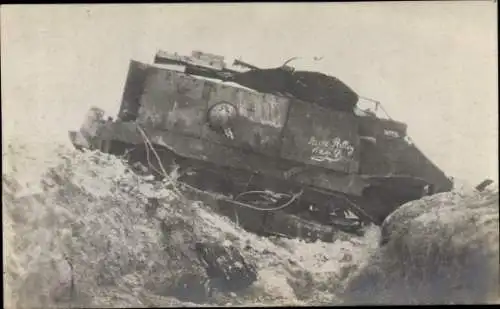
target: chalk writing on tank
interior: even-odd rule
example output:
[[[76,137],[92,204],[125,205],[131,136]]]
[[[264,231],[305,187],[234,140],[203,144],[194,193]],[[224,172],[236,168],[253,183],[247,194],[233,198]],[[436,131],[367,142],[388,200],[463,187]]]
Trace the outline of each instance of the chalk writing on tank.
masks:
[[[341,140],[338,136],[330,140],[317,140],[314,136],[310,138],[308,144],[313,146],[311,160],[319,162],[327,161],[328,162],[337,162],[343,160],[349,160],[353,158],[354,148],[351,143],[347,140]]]

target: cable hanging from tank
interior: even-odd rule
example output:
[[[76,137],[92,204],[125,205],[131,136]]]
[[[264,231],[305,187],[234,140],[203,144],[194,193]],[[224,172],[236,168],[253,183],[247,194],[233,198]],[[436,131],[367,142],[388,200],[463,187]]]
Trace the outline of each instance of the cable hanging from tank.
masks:
[[[381,102],[364,96],[358,95],[358,97],[371,102],[375,103],[375,109],[376,111],[380,108],[385,115],[389,120],[393,120],[392,119],[381,103]]]
[[[192,191],[202,193],[208,195],[217,200],[222,200],[232,204],[258,211],[267,212],[282,210],[293,205],[293,203],[300,199],[304,191],[302,188],[299,192],[291,195],[289,194],[275,194],[273,195],[290,196],[290,200],[279,206],[271,208],[265,208],[259,207],[243,202],[237,201],[238,198],[245,195],[259,193],[266,194],[272,196],[273,194],[267,191],[247,191],[240,194],[234,199],[228,198],[224,195],[207,192],[183,182],[177,181],[176,183]],[[144,130],[137,125],[138,132],[140,132],[146,146],[148,166],[157,172],[159,172],[153,165],[150,160],[149,149],[153,152],[161,168],[161,172],[170,182],[174,186],[176,193],[179,192],[175,186],[172,179],[168,175],[161,162],[159,156],[151,143]],[[338,196],[347,201],[351,206],[353,208],[364,215],[365,217],[374,222],[371,217],[354,203],[345,197]]]
[[[294,60],[299,59],[299,57],[295,57],[297,56],[293,57],[287,60],[283,63],[281,67],[284,67],[289,63]]]
[[[364,96],[358,95],[359,97],[365,100],[370,101],[376,104],[376,111],[377,111],[379,107],[389,120],[393,120],[391,116],[388,113],[383,106],[381,102],[374,99],[369,98]],[[406,133],[405,138],[414,145],[414,147],[418,149],[418,148],[412,138],[407,134]]]
[[[283,63],[281,67],[285,67],[287,64],[294,60],[300,59],[304,59],[304,57],[300,57],[297,56],[293,57],[287,60]],[[323,59],[325,57],[321,56],[313,56],[312,59],[314,61],[319,61]]]
[[[275,211],[283,209],[288,207],[298,200],[303,193],[303,189],[299,192],[291,195],[290,199],[282,205],[272,208],[262,208],[228,198],[223,195],[217,195],[212,193],[206,192],[188,184],[178,181],[176,183],[181,185],[196,192],[202,192],[211,196],[216,199],[220,200],[224,200],[239,206],[248,208],[260,211]],[[170,184],[174,187],[174,191],[180,196],[182,196],[175,185],[173,180],[167,173],[161,162],[160,158],[158,154],[151,143],[144,130],[137,124],[137,128],[140,133],[143,140],[146,146],[147,158],[148,164],[153,171],[159,172],[150,161],[149,150],[151,150],[155,156],[161,169],[161,173],[165,178],[169,180]],[[245,194],[249,192],[246,192],[239,195]]]

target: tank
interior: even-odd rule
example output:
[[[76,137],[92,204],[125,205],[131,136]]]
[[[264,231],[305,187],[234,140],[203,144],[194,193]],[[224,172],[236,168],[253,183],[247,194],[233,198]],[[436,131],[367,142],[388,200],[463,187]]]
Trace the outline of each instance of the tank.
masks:
[[[178,182],[192,195],[202,199],[218,213],[228,217],[247,230],[262,235],[272,235],[313,240],[332,241],[339,230],[350,233],[361,233],[365,225],[372,224],[380,225],[388,215],[404,203],[432,194],[452,190],[453,182],[411,140],[407,133],[407,125],[382,114],[382,105],[362,97],[337,78],[323,73],[296,70],[287,63],[275,68],[260,68],[236,59],[230,66],[222,56],[196,51],[186,56],[159,51],[151,64],[131,60],[117,119],[105,118],[103,111],[96,106],[91,109],[79,131],[69,131],[71,140],[77,149],[95,149],[126,158],[132,166],[141,165],[158,177],[164,176],[162,169],[178,169]],[[363,108],[371,103],[372,109]]]

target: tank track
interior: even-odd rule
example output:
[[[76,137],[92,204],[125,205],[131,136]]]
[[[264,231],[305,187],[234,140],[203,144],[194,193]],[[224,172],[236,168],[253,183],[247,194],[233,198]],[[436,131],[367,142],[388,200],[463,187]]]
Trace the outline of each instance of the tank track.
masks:
[[[198,199],[217,213],[227,217],[248,231],[263,236],[274,236],[303,239],[307,241],[320,240],[330,242],[334,240],[335,234],[339,231],[361,235],[364,227],[373,221],[351,198],[343,194],[331,194],[300,186],[294,183],[240,170],[229,169],[198,160],[183,158],[166,148],[158,145],[153,146],[161,161],[161,165],[146,145],[135,145],[111,140],[109,153],[124,157],[136,173],[151,173],[159,180],[164,177],[161,169],[164,168],[169,171],[176,169],[178,174],[177,183],[184,194],[192,200]],[[350,214],[353,218],[345,217]]]

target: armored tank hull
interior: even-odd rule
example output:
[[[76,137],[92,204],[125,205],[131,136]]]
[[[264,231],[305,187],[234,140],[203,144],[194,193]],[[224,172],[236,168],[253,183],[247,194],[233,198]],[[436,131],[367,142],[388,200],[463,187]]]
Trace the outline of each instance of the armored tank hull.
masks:
[[[450,190],[453,185],[451,180],[418,149],[407,137],[405,123],[354,112],[357,95],[337,78],[321,84],[335,85],[324,92],[319,81],[311,87],[315,91],[307,94],[307,84],[298,90],[290,85],[290,76],[299,76],[297,72],[291,72],[276,92],[272,87],[259,88],[254,81],[247,83],[240,80],[261,79],[269,75],[259,75],[259,69],[241,72],[226,68],[224,63],[214,67],[214,61],[204,61],[198,52],[190,58],[168,57],[159,52],[154,65],[131,61],[119,113],[116,120],[104,120],[104,113],[96,107],[91,109],[84,124],[79,131],[70,132],[70,137],[76,148],[98,149],[104,152],[127,157],[132,166],[139,162],[158,177],[162,177],[162,169],[178,168],[179,176],[178,182],[186,186],[186,194],[202,199],[217,212],[230,218],[249,231],[263,235],[276,235],[314,240],[330,241],[338,229],[358,234],[364,225],[372,223],[380,225],[386,217],[402,204],[426,195]],[[314,94],[331,94],[330,89],[334,89],[331,98],[323,96],[316,101]],[[165,66],[163,63],[181,65],[180,69]]]

